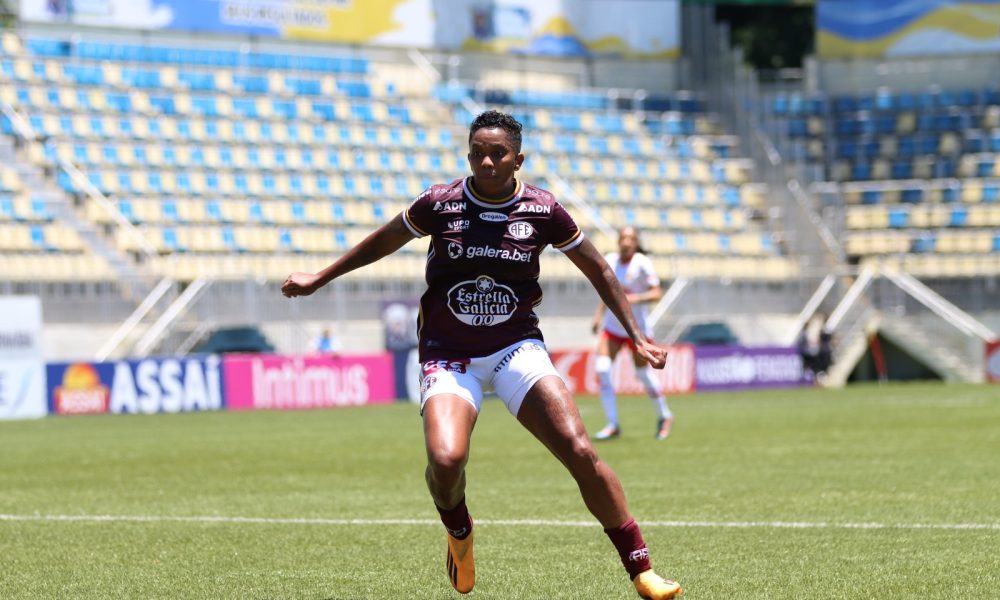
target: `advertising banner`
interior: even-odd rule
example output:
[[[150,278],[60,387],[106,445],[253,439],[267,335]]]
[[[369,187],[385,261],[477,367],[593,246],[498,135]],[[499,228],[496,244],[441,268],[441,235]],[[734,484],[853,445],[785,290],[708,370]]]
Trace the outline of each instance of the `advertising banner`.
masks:
[[[680,49],[679,0],[515,0],[484,2],[480,0],[438,0],[435,5],[448,5],[447,10],[436,10],[436,45],[440,47],[506,53],[564,56],[613,55],[634,57],[677,58]]]
[[[594,367],[594,354],[591,349],[585,350],[557,350],[549,352],[553,363],[572,393],[589,394],[599,394],[599,385]],[[664,369],[656,371],[665,394],[682,394],[694,391],[695,351],[693,346],[685,344],[668,345],[667,362]],[[623,350],[615,359],[612,376],[617,391],[622,394],[644,394],[645,390],[635,375],[635,370],[631,355],[627,350]]]
[[[986,377],[986,381],[994,383],[1000,383],[1000,340],[996,340],[986,343],[986,354],[985,359]]]
[[[812,382],[807,372],[803,367],[803,361],[796,348],[790,347],[697,346],[695,350],[695,388],[700,391],[742,390],[746,389],[792,387],[807,385]]]
[[[272,409],[286,410],[337,407],[389,403],[395,400],[395,386],[392,357],[388,352],[374,355],[336,356],[227,355],[223,362],[223,373],[227,409],[234,410]]]
[[[0,296],[0,419],[11,419],[40,417],[46,415],[45,390],[45,372],[41,346],[42,316],[41,302],[38,297],[30,296]]]
[[[96,363],[85,362],[67,363],[51,363],[47,366],[48,378],[48,404],[51,414],[137,414],[169,413],[223,409],[223,391],[220,357],[211,355],[202,357],[162,358]]]
[[[289,39],[426,48],[465,49],[484,51],[571,56],[602,54],[671,58],[679,55],[679,0],[430,0],[21,0],[21,17],[24,21],[68,23],[111,27],[239,34]]]
[[[818,55],[827,58],[912,56],[916,55],[1000,52],[1000,0],[818,0],[816,10]]]

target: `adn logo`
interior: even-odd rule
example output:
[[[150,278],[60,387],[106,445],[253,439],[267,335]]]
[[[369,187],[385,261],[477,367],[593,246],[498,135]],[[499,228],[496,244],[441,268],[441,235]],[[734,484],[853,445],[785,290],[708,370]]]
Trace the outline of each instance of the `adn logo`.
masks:
[[[534,233],[534,229],[530,223],[523,221],[516,221],[508,225],[508,233],[513,237],[520,240],[527,239]]]
[[[433,207],[433,211],[438,212],[460,212],[466,210],[466,203],[458,201],[437,201]]]
[[[508,216],[505,214],[497,212],[484,212],[479,215],[479,219],[489,222],[504,222],[508,220]]]

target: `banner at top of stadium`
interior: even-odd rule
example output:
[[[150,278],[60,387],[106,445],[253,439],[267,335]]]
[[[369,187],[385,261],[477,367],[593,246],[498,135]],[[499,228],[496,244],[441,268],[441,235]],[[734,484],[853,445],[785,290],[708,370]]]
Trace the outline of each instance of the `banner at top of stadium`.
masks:
[[[817,21],[817,49],[820,56],[826,58],[913,56],[919,55],[1000,52],[1000,0],[819,0],[816,11]]]
[[[679,0],[220,0],[21,0],[21,18],[25,21],[120,27],[147,30],[167,30],[252,35],[288,39],[408,47],[458,49],[525,54],[567,56],[608,55],[672,58],[679,54]]]

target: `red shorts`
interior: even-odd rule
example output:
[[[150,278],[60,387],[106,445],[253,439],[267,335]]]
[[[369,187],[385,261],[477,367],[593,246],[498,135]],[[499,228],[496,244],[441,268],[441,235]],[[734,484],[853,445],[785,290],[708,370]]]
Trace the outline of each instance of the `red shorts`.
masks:
[[[612,333],[605,329],[602,329],[598,336],[611,342],[616,342],[621,346],[626,347],[633,352],[635,351],[635,346],[630,337],[622,336]],[[652,343],[653,339],[647,335],[646,340]]]

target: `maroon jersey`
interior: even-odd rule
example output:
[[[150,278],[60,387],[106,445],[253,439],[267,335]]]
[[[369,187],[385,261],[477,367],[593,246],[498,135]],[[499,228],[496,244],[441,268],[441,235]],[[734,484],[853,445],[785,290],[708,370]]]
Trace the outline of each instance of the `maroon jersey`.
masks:
[[[489,200],[478,195],[472,187],[471,177],[431,187],[420,195],[403,214],[405,224],[416,237],[431,236],[425,274],[428,290],[422,295],[419,325],[419,361],[486,356],[515,342],[529,338],[543,339],[533,307],[541,302],[542,292],[538,282],[540,253],[549,244],[564,252],[583,242],[583,234],[569,214],[548,191],[517,181],[513,195],[499,200]]]

